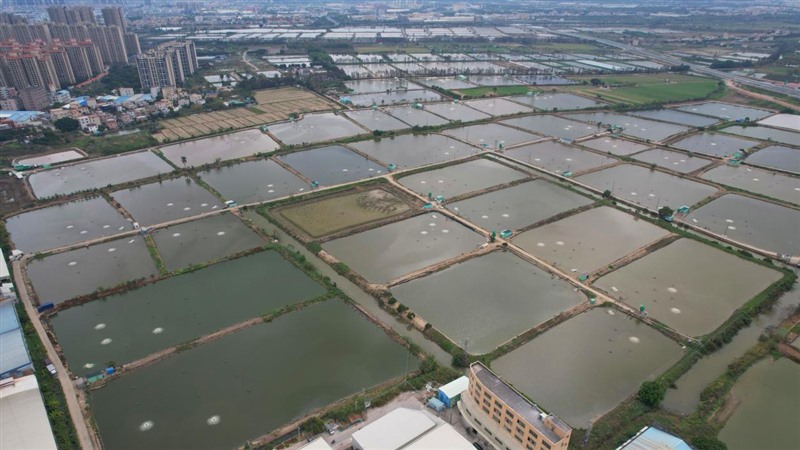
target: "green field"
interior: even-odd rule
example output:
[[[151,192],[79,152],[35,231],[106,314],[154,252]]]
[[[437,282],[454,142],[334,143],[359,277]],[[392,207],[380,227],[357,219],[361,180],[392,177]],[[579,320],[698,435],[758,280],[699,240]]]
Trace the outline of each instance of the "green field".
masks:
[[[488,95],[506,96],[513,95],[524,95],[531,91],[535,91],[535,89],[528,86],[483,86],[485,87],[480,87],[456,90],[455,92],[468,97],[482,97]]]
[[[316,238],[363,224],[397,215],[409,210],[410,206],[401,199],[386,191],[378,189],[365,192],[358,192],[326,198],[319,200],[295,205],[280,209],[279,214],[311,237]]]
[[[578,86],[571,89],[615,103],[638,104],[676,102],[707,98],[717,89],[717,80],[713,79],[668,73],[660,73],[658,74],[637,74],[602,76],[597,77],[609,86],[608,88],[596,87],[589,85]],[[588,80],[594,77],[576,77],[578,81]]]

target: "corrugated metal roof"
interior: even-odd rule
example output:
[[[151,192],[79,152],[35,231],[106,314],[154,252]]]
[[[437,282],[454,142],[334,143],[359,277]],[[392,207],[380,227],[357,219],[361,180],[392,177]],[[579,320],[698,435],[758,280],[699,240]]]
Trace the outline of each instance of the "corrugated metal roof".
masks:
[[[617,450],[691,450],[693,449],[684,441],[678,437],[654,427],[649,427],[643,432],[641,432],[631,440],[620,446]]]
[[[16,379],[14,386],[5,387],[0,392],[0,427],[3,431],[0,435],[0,448],[5,448],[21,450],[44,450],[57,449],[52,433],[42,398],[34,374]]]
[[[429,450],[436,449],[459,450],[474,450],[475,448],[470,441],[469,441],[456,431],[453,427],[448,424],[442,424],[441,426],[426,434],[403,449],[404,450]]]
[[[421,411],[417,411],[406,408],[399,408],[392,411],[356,432],[352,436],[354,444],[358,444],[358,448],[365,450],[396,450],[401,448],[436,426],[436,422]]]

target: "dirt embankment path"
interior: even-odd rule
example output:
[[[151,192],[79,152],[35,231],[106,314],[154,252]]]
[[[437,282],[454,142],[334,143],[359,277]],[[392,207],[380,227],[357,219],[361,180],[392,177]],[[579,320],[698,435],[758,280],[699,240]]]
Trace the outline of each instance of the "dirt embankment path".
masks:
[[[784,107],[789,108],[794,110],[799,109],[798,105],[787,102],[769,95],[754,92],[744,89],[740,87],[734,82],[730,80],[726,80],[725,84],[729,88],[743,95],[762,100],[766,100]]]

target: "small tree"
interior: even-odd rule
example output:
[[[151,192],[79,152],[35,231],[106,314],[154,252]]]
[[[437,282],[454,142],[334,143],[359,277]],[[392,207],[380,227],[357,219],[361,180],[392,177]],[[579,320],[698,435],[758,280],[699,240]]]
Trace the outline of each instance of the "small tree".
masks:
[[[639,400],[649,407],[654,408],[658,407],[665,397],[666,391],[666,386],[662,383],[655,381],[645,381],[641,386],[637,396]]]
[[[469,366],[469,359],[467,353],[462,350],[454,354],[452,360],[452,366],[460,368],[465,368]]]
[[[434,357],[429,355],[426,359],[421,362],[419,367],[421,372],[426,374],[435,371],[438,365]]]
[[[187,164],[187,158],[185,156],[181,156],[180,158],[182,163],[185,168]]]
[[[703,435],[693,438],[691,443],[696,450],[728,450],[727,445],[714,436],[708,436]]]
[[[59,119],[54,122],[54,126],[60,131],[65,132],[70,132],[78,130],[80,128],[80,124],[78,120],[68,117],[63,118]]]
[[[602,194],[602,197],[605,199],[611,198],[612,197],[612,193],[610,190],[606,189]]]
[[[667,206],[666,206],[659,208],[658,213],[658,214],[661,219],[665,219],[670,217],[674,215],[674,210]]]

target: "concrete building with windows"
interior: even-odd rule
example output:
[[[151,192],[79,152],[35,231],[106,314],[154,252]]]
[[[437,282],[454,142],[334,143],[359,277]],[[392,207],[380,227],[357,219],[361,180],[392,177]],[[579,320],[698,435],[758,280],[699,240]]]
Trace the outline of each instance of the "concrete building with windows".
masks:
[[[461,397],[458,407],[467,426],[475,430],[481,437],[484,444],[491,448],[498,450],[566,450],[569,444],[572,430],[568,425],[555,416],[544,412],[480,362],[474,362],[468,370],[469,388]]]
[[[125,21],[123,11],[121,7],[103,7],[101,11],[106,26],[114,25],[118,27],[125,33],[127,32],[126,22]]]
[[[182,83],[197,70],[198,66],[195,46],[193,42],[187,41],[182,42],[174,41],[161,44],[156,48],[137,56],[136,61],[142,87],[145,90],[156,87],[161,88],[169,86],[175,86]]]

